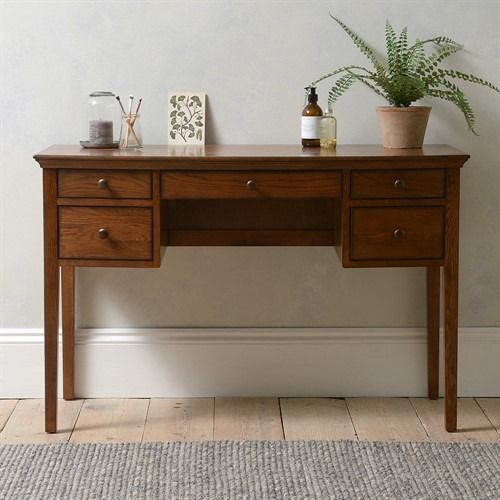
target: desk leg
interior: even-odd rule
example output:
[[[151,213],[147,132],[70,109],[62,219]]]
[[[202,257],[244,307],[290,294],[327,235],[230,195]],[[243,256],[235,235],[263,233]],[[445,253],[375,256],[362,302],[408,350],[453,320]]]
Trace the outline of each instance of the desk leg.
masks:
[[[61,266],[61,280],[62,320],[63,367],[63,398],[66,400],[74,400],[74,347],[75,325],[75,268],[72,266]]]
[[[58,330],[59,308],[59,274],[57,240],[57,207],[56,203],[57,189],[57,170],[43,169],[44,198],[43,202],[44,218],[44,346],[45,368],[45,432],[53,433],[57,431],[57,381],[58,359]]]
[[[429,399],[437,399],[439,391],[439,326],[440,304],[440,267],[427,267],[427,355],[428,377],[428,395]]]
[[[448,169],[447,174],[447,199],[444,280],[445,306],[445,427],[448,432],[455,432],[457,428],[457,368],[458,346],[458,301],[459,225],[459,169]]]

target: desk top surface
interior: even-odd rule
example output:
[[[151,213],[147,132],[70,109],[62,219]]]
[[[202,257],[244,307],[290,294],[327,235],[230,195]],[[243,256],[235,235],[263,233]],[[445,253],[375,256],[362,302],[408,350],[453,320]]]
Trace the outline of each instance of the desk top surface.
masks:
[[[341,145],[335,150],[320,148],[304,148],[299,145],[230,145],[178,146],[156,145],[146,146],[140,150],[102,149],[86,149],[76,145],[54,145],[33,156],[37,160],[56,160],[62,158],[80,160],[130,160],[135,161],[141,159],[151,160],[188,159],[212,160],[217,159],[238,159],[295,158],[300,159],[311,158],[331,160],[361,160],[369,158],[386,160],[399,159],[441,158],[446,157],[465,161],[469,158],[466,153],[447,145],[427,145],[420,149],[387,149],[375,144],[366,145]]]

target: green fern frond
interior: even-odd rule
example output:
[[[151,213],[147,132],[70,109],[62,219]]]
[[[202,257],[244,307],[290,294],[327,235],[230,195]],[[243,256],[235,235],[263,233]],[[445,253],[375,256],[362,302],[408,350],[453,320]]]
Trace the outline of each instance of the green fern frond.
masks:
[[[400,72],[406,73],[408,65],[408,46],[407,33],[407,29],[408,28],[404,27],[399,37],[397,47],[399,67]]]
[[[452,39],[448,37],[442,36],[438,37],[437,37],[430,39],[430,40],[437,45],[445,45],[456,46],[460,48],[463,48],[463,46]]]
[[[428,95],[433,97],[437,97],[448,101],[456,105],[462,113],[464,117],[469,129],[474,135],[478,135],[474,128],[475,122],[475,117],[473,111],[469,102],[461,90],[451,90],[433,89],[429,89]]]
[[[353,74],[347,74],[338,79],[331,88],[329,92],[328,102],[333,105],[338,99],[340,97],[350,88],[356,79]]]
[[[393,28],[388,20],[386,20],[385,32],[386,48],[388,63],[387,63],[389,74],[394,75],[394,70],[397,64],[397,37],[395,32]]]
[[[384,69],[383,65],[377,58],[374,52],[370,46],[360,37],[354,32],[350,28],[337,18],[330,13],[330,17],[339,24],[352,40],[355,45],[372,63],[377,71],[383,71]]]
[[[494,84],[479,77],[477,77],[471,74],[467,74],[456,70],[450,69],[438,69],[437,72],[441,75],[459,79],[484,86],[489,88],[497,92],[500,92],[500,88],[494,85]]]
[[[324,80],[343,72],[353,69],[361,70],[367,72],[367,73],[371,73],[368,69],[360,66],[355,65],[351,65],[349,66],[345,66],[337,69],[329,73],[314,81],[310,84],[310,87],[314,87],[319,83]]]
[[[351,73],[354,77],[372,90],[377,94],[382,97],[386,100],[389,101],[390,98],[388,94],[380,88],[370,82],[369,80],[373,80],[376,78],[373,76],[367,76]]]
[[[430,56],[429,60],[430,64],[435,65],[451,55],[463,49],[462,45],[454,44],[447,44],[445,45],[441,45],[435,53]]]

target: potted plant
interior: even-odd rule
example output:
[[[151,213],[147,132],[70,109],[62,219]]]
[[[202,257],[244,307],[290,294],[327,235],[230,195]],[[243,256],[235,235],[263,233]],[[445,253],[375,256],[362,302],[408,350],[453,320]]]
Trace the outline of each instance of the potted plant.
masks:
[[[310,86],[314,87],[323,80],[339,75],[329,92],[328,102],[332,104],[349,89],[354,82],[359,81],[387,100],[390,105],[378,107],[377,112],[381,128],[384,147],[395,148],[417,148],[422,146],[431,106],[411,106],[412,103],[426,96],[439,98],[449,101],[457,106],[463,114],[470,131],[477,135],[474,128],[475,118],[469,102],[464,93],[455,83],[456,79],[478,84],[500,92],[498,87],[481,78],[455,70],[441,67],[442,60],[464,48],[448,37],[441,36],[424,40],[417,40],[413,45],[409,46],[406,27],[398,36],[388,20],[385,27],[386,59],[381,59],[367,43],[336,17],[330,15],[343,29],[349,36],[355,45],[368,59],[372,65],[372,69],[356,65],[344,66],[333,71],[312,82]],[[427,54],[425,49],[429,46],[435,47],[431,54]]]

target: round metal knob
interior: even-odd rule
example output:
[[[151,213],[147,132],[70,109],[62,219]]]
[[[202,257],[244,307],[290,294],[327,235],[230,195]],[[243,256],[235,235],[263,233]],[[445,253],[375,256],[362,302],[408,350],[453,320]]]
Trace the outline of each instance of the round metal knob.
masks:
[[[257,185],[256,181],[254,180],[249,180],[248,182],[247,180],[246,186],[248,190],[252,190],[256,189]]]
[[[405,235],[404,231],[402,229],[398,228],[396,228],[393,232],[393,236],[395,240],[400,240],[404,239]]]
[[[107,180],[104,178],[102,178],[97,181],[98,188],[102,189],[106,189],[108,186]]]
[[[404,180],[399,178],[394,181],[394,187],[397,189],[404,189],[406,186],[406,184]]]
[[[108,232],[106,228],[100,228],[98,231],[99,238],[103,239],[107,239],[109,236]]]

